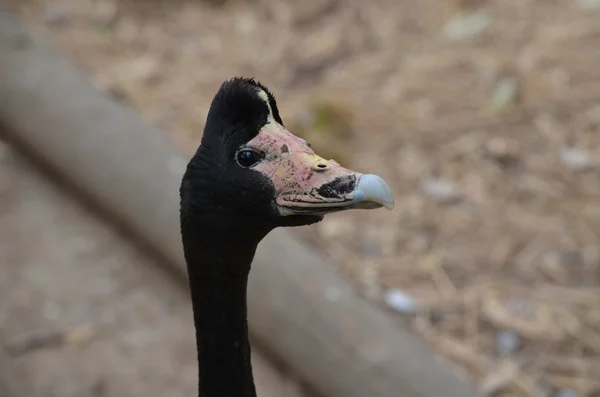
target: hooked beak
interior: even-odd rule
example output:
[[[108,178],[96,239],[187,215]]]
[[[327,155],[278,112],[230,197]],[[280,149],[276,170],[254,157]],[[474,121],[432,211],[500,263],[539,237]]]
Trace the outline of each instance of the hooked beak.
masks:
[[[377,175],[360,173],[341,167],[335,160],[326,160],[317,155],[304,140],[294,135],[275,121],[264,126],[256,137],[248,144],[266,153],[265,160],[254,168],[264,174],[274,183],[276,193],[275,205],[280,215],[284,216],[299,215],[320,215],[352,209],[374,209],[384,207],[391,210],[394,206],[394,199],[392,191],[386,181]]]

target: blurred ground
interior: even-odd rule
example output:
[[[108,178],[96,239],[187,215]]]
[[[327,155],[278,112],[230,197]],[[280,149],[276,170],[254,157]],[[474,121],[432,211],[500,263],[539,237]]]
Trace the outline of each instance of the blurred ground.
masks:
[[[507,396],[590,396],[600,394],[600,128],[600,0],[528,0],[510,3],[497,0],[410,1],[268,0],[218,2],[131,0],[114,3],[107,0],[3,0],[19,9],[32,24],[44,28],[64,52],[89,71],[98,86],[139,111],[145,118],[171,132],[175,143],[190,154],[198,143],[209,104],[221,81],[234,75],[252,75],[263,81],[276,93],[285,123],[292,131],[308,138],[317,151],[358,169],[378,173],[391,182],[397,198],[396,210],[335,215],[301,235],[330,254],[366,296],[408,315],[416,332],[439,354],[453,361],[456,369],[489,394]]]
[[[136,397],[193,396],[197,391],[197,366],[191,306],[187,292],[167,276],[152,259],[144,255],[65,193],[43,177],[28,163],[0,141],[0,277],[0,344],[11,356],[10,363],[0,362],[0,378],[7,376],[4,370],[8,364],[21,379],[0,379],[0,396],[5,397],[96,397],[121,396]],[[262,395],[269,397],[303,397],[299,384],[288,376],[278,371],[255,349],[252,356],[257,386]],[[5,380],[27,386],[35,395],[4,396],[1,383]]]

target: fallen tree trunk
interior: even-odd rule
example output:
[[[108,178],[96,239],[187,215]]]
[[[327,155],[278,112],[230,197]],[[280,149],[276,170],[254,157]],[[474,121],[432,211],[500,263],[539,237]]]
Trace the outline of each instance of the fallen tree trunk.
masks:
[[[32,393],[25,380],[21,376],[20,372],[15,369],[14,365],[14,361],[0,346],[0,397],[33,397]]]
[[[0,121],[8,132],[10,139],[66,180],[141,240],[156,249],[179,274],[185,275],[178,221],[179,185],[187,159],[175,151],[163,133],[141,121],[137,115],[94,89],[87,77],[40,39],[28,32],[15,14],[5,10],[0,12]],[[252,337],[281,359],[319,392],[329,397],[476,397],[468,385],[454,376],[449,367],[438,362],[418,338],[362,298],[319,256],[295,240],[289,231],[279,230],[270,235],[259,247],[251,274],[248,294],[249,308],[249,324]],[[332,288],[338,292],[338,299],[326,300],[325,291]]]

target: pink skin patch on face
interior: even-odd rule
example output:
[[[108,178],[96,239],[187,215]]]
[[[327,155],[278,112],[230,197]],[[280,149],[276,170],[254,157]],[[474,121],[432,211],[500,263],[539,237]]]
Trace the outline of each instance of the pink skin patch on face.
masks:
[[[316,154],[308,145],[306,141],[294,135],[277,122],[272,121],[263,127],[257,136],[249,142],[246,146],[265,153],[265,159],[252,168],[255,170],[261,172],[268,176],[274,184],[277,195],[277,203],[283,205],[300,202],[311,203],[319,203],[336,202],[331,199],[320,196],[317,192],[317,188],[340,177],[353,175],[360,176],[360,174],[342,167],[335,160],[326,160]]]

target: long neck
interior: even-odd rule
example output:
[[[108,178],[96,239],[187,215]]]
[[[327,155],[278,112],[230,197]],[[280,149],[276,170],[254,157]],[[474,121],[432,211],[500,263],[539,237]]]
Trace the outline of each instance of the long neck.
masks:
[[[199,378],[199,397],[256,397],[250,358],[250,347],[248,336],[246,295],[248,274],[258,241],[250,243],[242,238],[236,238],[234,233],[229,233],[205,226],[183,228],[183,240],[192,297],[198,356]]]

